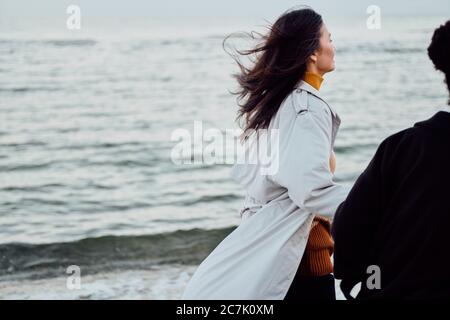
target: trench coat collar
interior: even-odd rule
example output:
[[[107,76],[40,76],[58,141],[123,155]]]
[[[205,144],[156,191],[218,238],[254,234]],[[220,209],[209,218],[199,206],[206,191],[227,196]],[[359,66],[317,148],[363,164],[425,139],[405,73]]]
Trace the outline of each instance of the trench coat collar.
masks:
[[[321,95],[319,91],[309,84],[303,80],[300,80],[295,87],[295,90],[296,88],[297,92],[301,92],[303,90],[308,92],[312,94],[321,100],[326,104],[327,104],[330,109],[332,113],[334,118],[339,119],[338,121],[340,124],[340,119],[337,113],[325,100]]]
[[[325,100],[319,92],[319,90],[318,90],[308,83],[306,81],[300,80],[294,88],[295,88],[297,92],[301,92],[303,90],[310,93],[315,96],[321,100],[330,108],[331,112],[333,115],[333,121],[338,127],[341,123],[341,119],[337,113]]]

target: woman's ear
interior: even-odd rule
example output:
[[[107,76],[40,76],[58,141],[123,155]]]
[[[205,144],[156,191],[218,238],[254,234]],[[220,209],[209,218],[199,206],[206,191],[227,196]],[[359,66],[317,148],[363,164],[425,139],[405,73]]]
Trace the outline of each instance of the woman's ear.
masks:
[[[311,62],[315,64],[316,62],[317,64],[317,55],[315,51],[309,58]]]

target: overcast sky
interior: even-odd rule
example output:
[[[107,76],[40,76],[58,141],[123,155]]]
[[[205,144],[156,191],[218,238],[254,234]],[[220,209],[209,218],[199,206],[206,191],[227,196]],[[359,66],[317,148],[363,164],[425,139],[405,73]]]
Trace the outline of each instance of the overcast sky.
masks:
[[[287,9],[294,6],[304,4],[310,5],[324,16],[330,15],[339,16],[364,14],[368,5],[374,4],[380,7],[383,15],[404,15],[408,16],[419,15],[429,15],[450,16],[450,0],[343,0],[339,1],[333,0],[300,1],[286,0],[125,0],[39,0],[35,1],[25,0],[0,0],[0,16],[56,16],[64,13],[68,5],[73,4],[79,5],[84,15],[101,16],[150,16],[155,17],[198,16],[242,16],[270,18],[277,16]]]

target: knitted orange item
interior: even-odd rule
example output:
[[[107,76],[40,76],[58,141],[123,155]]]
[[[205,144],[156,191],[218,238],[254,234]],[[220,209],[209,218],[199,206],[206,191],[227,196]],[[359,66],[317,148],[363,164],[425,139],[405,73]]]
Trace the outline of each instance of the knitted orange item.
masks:
[[[313,221],[308,240],[304,254],[299,267],[299,271],[301,275],[310,276],[320,276],[329,274],[333,272],[333,267],[331,259],[331,255],[333,254],[334,244],[331,235],[331,224],[329,220],[323,217],[316,216]]]

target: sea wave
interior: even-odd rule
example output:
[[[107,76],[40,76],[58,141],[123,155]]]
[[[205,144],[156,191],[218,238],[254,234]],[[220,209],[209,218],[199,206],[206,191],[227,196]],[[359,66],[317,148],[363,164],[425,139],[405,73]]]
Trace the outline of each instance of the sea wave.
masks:
[[[0,46],[3,45],[35,45],[35,44],[59,46],[59,47],[64,46],[77,46],[75,47],[84,46],[91,46],[96,45],[97,41],[90,39],[51,39],[45,40],[23,39],[0,39]]]
[[[135,236],[105,236],[93,238],[87,238],[71,242],[62,242],[42,244],[16,243],[0,244],[0,280],[29,277],[34,279],[58,276],[64,274],[67,267],[71,265],[78,265],[84,274],[89,274],[120,269],[147,269],[155,265],[170,264],[195,265],[200,263],[222,240],[237,227],[233,226],[219,229],[202,229],[178,230],[173,232]]]

